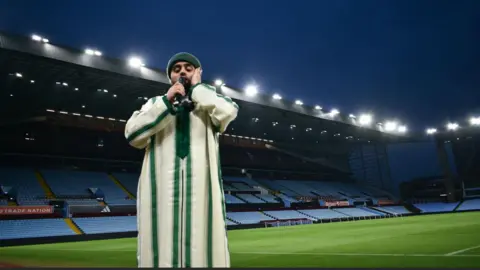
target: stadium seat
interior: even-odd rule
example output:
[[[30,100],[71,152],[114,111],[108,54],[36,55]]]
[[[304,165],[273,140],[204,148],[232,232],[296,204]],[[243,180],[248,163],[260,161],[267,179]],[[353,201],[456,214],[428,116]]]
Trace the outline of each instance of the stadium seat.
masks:
[[[130,173],[114,173],[113,176],[122,183],[123,186],[131,193],[136,196],[137,192],[139,178],[140,174]]]
[[[245,202],[234,196],[230,194],[225,194],[225,200],[226,204],[244,204]]]
[[[92,195],[88,188],[99,188],[105,194],[105,203],[113,205],[128,205],[135,204],[135,201],[130,200],[126,200],[127,194],[110,179],[106,173],[97,172],[79,171],[47,170],[43,170],[42,173],[45,179],[53,191],[56,195],[71,196],[75,196],[79,195],[84,196],[90,196]]]
[[[120,232],[133,232],[137,230],[137,216],[115,216],[113,217],[95,217],[77,218],[73,218],[73,220],[79,227],[83,231],[87,234],[111,233]]]
[[[310,216],[314,217],[319,220],[326,219],[331,219],[344,218],[348,217],[347,215],[328,209],[308,209],[306,210],[300,210],[300,212],[304,213]]]
[[[381,214],[380,213],[376,214],[372,212],[370,212],[360,208],[338,208],[334,210],[336,211],[351,217],[364,217],[381,216]]]
[[[237,196],[242,199],[248,202],[249,203],[266,203],[266,202],[255,196],[251,194],[238,194],[235,196]]]
[[[378,206],[377,207],[373,207],[375,208],[395,215],[396,214],[410,214],[411,212],[407,210],[404,206],[381,206],[383,207]]]
[[[29,219],[27,220],[4,220],[0,221],[0,239],[4,240],[9,239],[31,238],[38,237],[63,236],[64,235],[76,235],[65,222],[63,219]]]
[[[265,214],[272,216],[279,220],[298,219],[308,219],[309,217],[297,211],[291,210],[284,210],[280,211],[264,211]]]
[[[449,212],[454,210],[455,208],[459,203],[458,202],[452,203],[443,203],[440,202],[436,203],[430,203],[418,204],[414,204],[414,206],[421,210],[421,211],[425,213],[444,212]]]
[[[267,202],[268,203],[279,203],[279,202],[278,198],[272,195],[268,194],[258,194],[260,195],[255,195],[259,198]]]
[[[472,199],[470,200],[465,200],[459,207],[456,211],[476,210],[480,210],[480,199]]]
[[[17,202],[21,205],[41,205],[48,204],[48,200],[44,199],[46,195],[35,175],[35,171],[33,169],[0,167],[0,185],[5,186],[9,186],[17,190]]]
[[[271,221],[276,220],[271,217],[265,215],[260,212],[228,212],[227,215],[228,218],[240,223],[241,224],[256,224],[261,222],[262,221]]]

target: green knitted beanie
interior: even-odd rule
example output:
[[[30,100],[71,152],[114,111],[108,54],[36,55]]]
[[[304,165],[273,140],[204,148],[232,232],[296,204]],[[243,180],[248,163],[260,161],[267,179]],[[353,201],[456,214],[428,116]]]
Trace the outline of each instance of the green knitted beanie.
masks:
[[[175,63],[180,62],[178,61],[183,61],[187,62],[191,64],[196,68],[201,67],[201,64],[198,58],[191,54],[186,52],[182,52],[175,54],[169,61],[167,67],[167,76],[170,80],[171,79],[170,77],[171,71]]]

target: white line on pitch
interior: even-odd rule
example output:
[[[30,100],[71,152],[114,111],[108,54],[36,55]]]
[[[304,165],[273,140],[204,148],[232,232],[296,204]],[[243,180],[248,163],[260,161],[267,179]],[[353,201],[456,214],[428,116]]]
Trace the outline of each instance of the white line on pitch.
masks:
[[[325,253],[303,252],[294,253],[284,252],[232,252],[230,253],[243,254],[253,254],[276,255],[308,255],[331,256],[374,256],[397,257],[443,257],[447,256],[452,257],[480,257],[480,255],[460,255],[452,254],[454,255],[432,254],[385,254],[379,253],[381,254],[358,253]]]
[[[445,256],[452,256],[468,251],[475,249],[480,248],[480,245],[478,245],[476,246],[470,247],[465,249],[459,250],[445,254]]]

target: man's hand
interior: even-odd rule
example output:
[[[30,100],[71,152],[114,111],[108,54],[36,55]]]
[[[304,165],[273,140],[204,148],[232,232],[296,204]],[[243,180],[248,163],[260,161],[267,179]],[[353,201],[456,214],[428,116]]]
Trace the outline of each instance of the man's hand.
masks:
[[[183,96],[185,95],[185,90],[183,85],[178,82],[175,83],[175,84],[171,86],[167,93],[167,98],[172,104],[174,100],[176,95],[179,94]]]
[[[202,69],[200,68],[196,68],[192,77],[191,81],[191,85],[193,86],[199,83],[201,83],[201,81]]]

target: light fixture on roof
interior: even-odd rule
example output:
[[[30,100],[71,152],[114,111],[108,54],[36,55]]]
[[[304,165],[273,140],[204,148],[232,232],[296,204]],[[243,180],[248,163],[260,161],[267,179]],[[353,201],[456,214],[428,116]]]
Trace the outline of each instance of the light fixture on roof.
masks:
[[[32,40],[45,43],[48,43],[49,41],[48,39],[35,34],[31,36]]]
[[[87,48],[85,51],[86,54],[90,55],[101,56],[102,54],[103,53],[97,50]]]
[[[216,80],[214,81],[216,82],[214,82],[216,86],[220,86],[224,85],[224,82],[222,80],[218,79]]]
[[[32,34],[32,40],[37,41],[41,41],[42,39],[43,38],[39,36],[34,34],[33,36]]]
[[[330,115],[333,116],[337,116],[335,115],[339,114],[339,111],[337,109],[333,109],[330,111]]]
[[[247,96],[251,97],[255,96],[258,92],[258,91],[257,87],[253,85],[250,85],[246,87],[245,91]]]
[[[455,130],[459,128],[459,125],[456,123],[448,123],[447,125],[447,129],[450,130]]]
[[[303,102],[300,100],[296,100],[295,103],[297,105],[303,105]]]
[[[359,120],[359,124],[364,126],[366,125],[370,125],[372,121],[372,115],[368,114],[362,114],[361,116],[360,114]]]
[[[128,62],[131,67],[138,68],[145,66],[145,64],[144,64],[142,59],[138,57],[131,57]]]
[[[321,106],[317,105],[316,104],[314,108],[317,110],[321,110],[323,108]]]
[[[398,125],[396,122],[392,121],[387,121],[389,122],[386,122],[384,127],[385,129],[385,131],[390,131],[388,132],[396,130]]]
[[[273,97],[273,99],[277,100],[281,100],[282,98],[279,94],[275,93],[272,97]]]
[[[437,132],[438,131],[434,128],[428,128],[427,130],[426,128],[426,133],[429,135],[431,135]]]
[[[480,125],[480,117],[474,117],[470,118],[470,121],[469,121],[471,125],[476,126]]]

